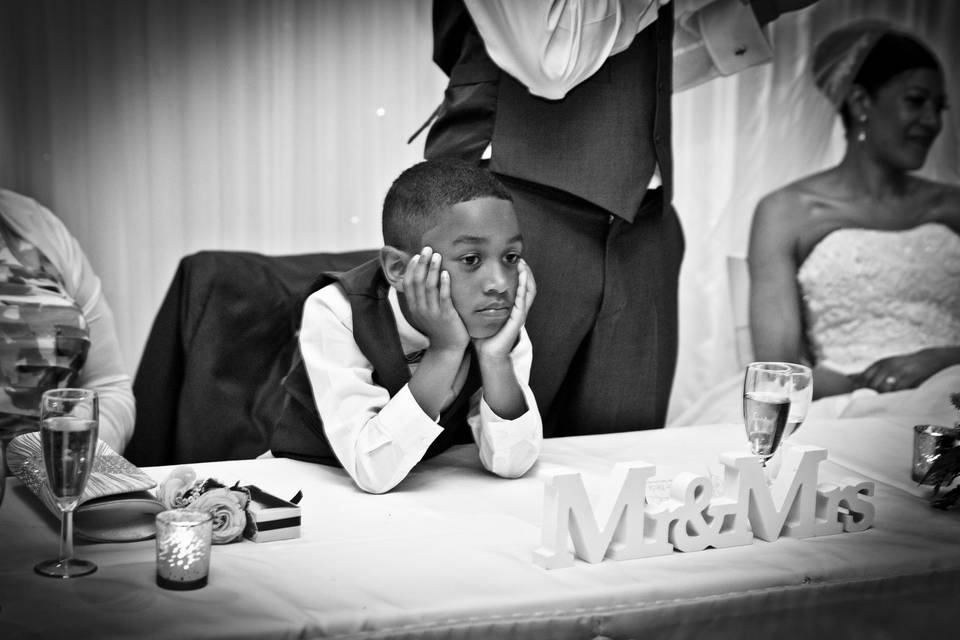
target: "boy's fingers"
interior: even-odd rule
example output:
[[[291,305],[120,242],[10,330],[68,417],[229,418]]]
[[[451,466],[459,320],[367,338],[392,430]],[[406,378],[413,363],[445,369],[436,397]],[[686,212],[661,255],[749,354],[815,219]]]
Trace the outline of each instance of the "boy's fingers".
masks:
[[[430,258],[425,278],[424,285],[425,298],[428,305],[434,310],[439,310],[438,293],[438,289],[440,282],[440,271],[441,257],[439,253],[433,253]]]
[[[440,303],[444,305],[449,303],[452,304],[450,298],[450,275],[445,269],[440,273],[439,290],[439,295]]]
[[[518,284],[515,296],[515,302],[514,306],[518,308],[523,309],[525,305],[525,301],[527,296],[527,273],[525,270],[521,269],[518,276]]]
[[[526,308],[528,311],[537,293],[536,282],[532,272],[525,261],[521,260],[523,267],[524,282],[526,295],[525,296],[525,302]]]
[[[421,256],[420,254],[415,254],[410,260],[403,276],[404,288],[404,292],[410,304],[414,304],[419,296],[415,286],[417,279],[416,275]]]
[[[405,272],[403,277],[408,280],[411,280],[421,257],[419,253],[412,256],[409,261]]]
[[[442,258],[439,253],[433,253],[429,260],[427,267],[426,284],[429,287],[437,287],[439,280],[440,267]]]
[[[408,301],[412,307],[420,307],[428,302],[428,298],[424,286],[427,275],[430,265],[430,259],[433,253],[431,247],[424,247],[421,251],[411,259],[410,280],[409,284],[412,292],[412,296],[408,296]]]
[[[431,247],[424,247],[419,255],[417,274],[418,280],[422,282],[425,278],[431,265],[431,260],[433,253]]]

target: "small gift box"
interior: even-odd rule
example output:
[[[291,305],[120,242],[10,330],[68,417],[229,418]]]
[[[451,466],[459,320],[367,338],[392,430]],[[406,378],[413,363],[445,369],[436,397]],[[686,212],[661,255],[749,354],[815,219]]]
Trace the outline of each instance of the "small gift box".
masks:
[[[300,492],[290,501],[285,500],[264,491],[252,484],[246,487],[250,492],[250,501],[247,507],[247,523],[243,534],[245,538],[257,542],[266,542],[300,537],[301,509],[297,504],[302,496]]]

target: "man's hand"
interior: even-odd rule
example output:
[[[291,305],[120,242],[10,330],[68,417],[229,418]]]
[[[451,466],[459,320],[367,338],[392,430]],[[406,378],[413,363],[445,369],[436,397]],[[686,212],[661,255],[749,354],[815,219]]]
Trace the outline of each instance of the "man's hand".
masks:
[[[508,358],[516,343],[528,312],[536,295],[536,285],[532,272],[526,263],[521,259],[518,265],[518,285],[513,306],[507,320],[497,333],[487,338],[473,340],[479,358]]]
[[[441,255],[435,252],[429,247],[424,247],[420,253],[412,257],[403,276],[403,290],[412,323],[430,339],[430,348],[436,350],[463,353],[470,339],[465,326],[452,302],[450,290],[450,275],[445,271],[440,271]]]

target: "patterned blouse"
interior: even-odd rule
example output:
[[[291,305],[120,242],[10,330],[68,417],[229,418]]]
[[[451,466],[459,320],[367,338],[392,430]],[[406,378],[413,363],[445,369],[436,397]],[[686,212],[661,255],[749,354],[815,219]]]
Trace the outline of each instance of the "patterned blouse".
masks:
[[[0,385],[0,414],[38,415],[40,397],[44,390],[72,385],[86,359],[90,344],[87,323],[81,309],[65,291],[59,273],[38,249],[17,235],[0,221],[0,340]]]

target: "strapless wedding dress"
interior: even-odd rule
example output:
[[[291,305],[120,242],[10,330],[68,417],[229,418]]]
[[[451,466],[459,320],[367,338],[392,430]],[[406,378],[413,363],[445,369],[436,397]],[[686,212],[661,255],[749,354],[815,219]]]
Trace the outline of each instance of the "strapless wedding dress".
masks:
[[[960,344],[960,236],[944,225],[932,222],[902,232],[846,228],[831,232],[815,246],[796,275],[804,298],[809,339],[816,361],[846,373],[859,372],[882,357],[909,353],[928,347]],[[889,393],[878,393],[870,389],[859,389],[849,394],[825,397],[812,403],[807,419],[898,417],[920,423],[951,425],[959,419],[949,400],[950,394],[960,390],[960,365],[954,365],[931,376],[918,387]],[[737,372],[707,391],[701,399],[672,421],[669,426],[742,422],[742,372]]]
[[[960,236],[943,224],[928,223],[908,230],[892,231],[851,228],[838,229],[825,236],[814,248],[799,269],[797,276],[804,300],[809,343],[816,362],[846,373],[858,373],[880,358],[915,352],[926,347],[960,345]]]

